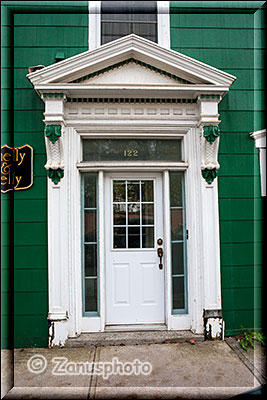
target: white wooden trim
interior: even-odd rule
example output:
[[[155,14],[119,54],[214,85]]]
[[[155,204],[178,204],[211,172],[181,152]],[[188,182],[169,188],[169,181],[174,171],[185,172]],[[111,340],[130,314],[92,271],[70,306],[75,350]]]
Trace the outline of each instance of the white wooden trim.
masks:
[[[266,196],[266,148],[260,148],[259,150],[260,166],[261,184],[261,196]]]
[[[175,315],[171,315],[170,320],[169,330],[190,330],[191,328],[191,319],[190,315],[186,314],[177,314]]]
[[[105,216],[104,197],[105,199],[104,190],[104,174],[103,170],[100,170],[98,176],[98,184],[99,192],[98,196],[99,202],[99,206],[98,211],[99,209],[99,288],[100,294],[99,292],[100,300],[100,328],[103,332],[105,328],[106,314],[106,303],[105,301],[106,295],[105,296],[106,291],[105,266]]]
[[[170,49],[170,24],[169,5],[169,1],[157,1],[158,32],[158,44],[163,47],[169,49]]]
[[[99,317],[92,317],[88,318],[86,317],[82,317],[80,320],[80,330],[85,333],[88,332],[98,332],[102,330],[101,325],[102,327],[101,318]]]
[[[164,219],[163,223],[164,233],[164,249],[165,279],[165,309],[166,321],[167,329],[171,329],[171,314],[172,310],[171,303],[171,249],[170,226],[170,211],[169,188],[169,171],[164,169],[163,174],[163,205]]]
[[[63,181],[56,186],[50,179],[47,184],[48,194],[48,300],[49,306],[47,319],[50,321],[49,336],[49,346],[64,345],[69,333],[69,297],[70,295],[68,277],[68,252],[66,252],[66,245],[68,242],[68,226],[66,217],[67,213],[67,183]]]
[[[68,220],[68,229],[67,227],[68,240],[65,245],[68,250],[68,272],[66,272],[69,286],[68,290],[70,294],[69,303],[69,336],[75,336],[81,332],[80,319],[82,315],[82,288],[81,284],[82,280],[81,257],[81,239],[81,183],[80,174],[76,167],[76,161],[80,154],[81,141],[74,128],[66,128],[66,160],[65,176],[64,176],[62,183],[64,179],[67,186],[67,200],[68,208],[65,216]]]
[[[105,329],[105,331],[109,332],[136,331],[136,330],[141,331],[158,330],[163,331],[161,330],[166,330],[166,324],[158,323],[150,324],[152,323],[143,323],[141,324],[118,324],[114,325],[110,324],[106,324]]]
[[[93,50],[101,45],[101,1],[88,1],[88,8],[89,12],[88,17],[88,23],[89,27],[88,36],[88,49]],[[157,1],[157,20],[158,40],[158,44],[166,48],[170,48],[170,33],[169,10],[169,1]]]
[[[89,51],[93,50],[97,48],[101,45],[101,1],[88,1],[88,47]]]
[[[255,140],[255,144],[256,148],[266,148],[266,129],[261,129],[263,130],[260,130],[250,133],[250,137],[254,139]]]
[[[154,162],[146,161],[126,162],[122,161],[120,162],[106,161],[101,162],[83,162],[77,163],[77,168],[81,171],[87,171],[101,169],[105,170],[112,169],[120,170],[123,169],[137,169],[141,170],[149,168],[158,169],[162,170],[163,169],[173,169],[184,170],[188,167],[188,163],[182,162]]]
[[[92,132],[95,134],[102,133],[109,133],[114,135],[127,132],[129,138],[131,135],[135,136],[136,134],[145,133],[152,135],[152,136],[160,133],[165,136],[173,132],[187,132],[192,126],[197,127],[198,123],[198,117],[192,118],[185,118],[169,121],[167,119],[157,120],[153,120],[149,119],[136,121],[132,120],[131,124],[127,121],[124,122],[120,120],[116,121],[112,120],[103,120],[101,121],[97,120],[93,121],[79,120],[67,120],[65,125],[74,127],[76,131],[80,133],[84,133],[84,136],[86,136],[86,131],[88,135]]]
[[[259,158],[260,168],[261,188],[261,196],[266,196],[266,129],[261,129],[263,130],[256,131],[251,133],[249,136],[255,140],[255,145],[259,150]]]
[[[214,180],[212,184],[207,184],[203,178],[201,182],[202,218],[202,238],[203,260],[203,265],[204,293],[204,309],[221,309],[221,293],[220,270],[220,252],[219,231],[218,198],[217,180]]]
[[[86,138],[91,139],[101,139],[105,138],[110,139],[124,138],[127,139],[127,138],[131,139],[133,136],[131,133],[127,132],[113,132],[109,130],[108,132],[100,132],[96,134],[94,131],[90,132],[87,131],[85,132],[78,130],[77,129],[77,133],[79,133],[82,139]],[[178,126],[175,133],[172,133],[168,131],[166,134],[164,131],[164,136],[160,133],[155,132],[153,133],[148,132],[150,131],[149,127],[147,127],[147,132],[143,133],[135,133],[134,138],[138,138],[159,139],[157,138],[163,139],[174,138],[181,139],[186,135],[187,131],[187,130],[183,129],[179,134],[177,131],[179,132],[180,128]]]
[[[64,270],[65,260],[65,255],[63,249],[65,245],[64,242],[64,234],[62,238],[61,226],[64,225],[64,219],[62,217],[65,212],[66,203],[65,202],[66,197],[64,192],[63,185],[55,186],[49,179],[48,184],[48,276],[49,282],[48,286],[49,290],[49,305],[48,320],[63,320],[67,319],[67,310],[65,284],[65,274]],[[57,264],[57,268],[53,267]],[[64,230],[66,233],[66,226]]]
[[[185,174],[185,198],[186,222],[189,235],[187,242],[187,258],[188,310],[190,317],[190,328],[196,333],[203,333],[203,325],[202,316],[204,303],[203,298],[204,291],[203,282],[203,269],[202,242],[202,217],[201,204],[202,200],[201,195],[201,181],[202,179],[199,166],[200,162],[199,129],[191,128],[188,132],[184,139],[185,159],[190,161],[189,167]]]

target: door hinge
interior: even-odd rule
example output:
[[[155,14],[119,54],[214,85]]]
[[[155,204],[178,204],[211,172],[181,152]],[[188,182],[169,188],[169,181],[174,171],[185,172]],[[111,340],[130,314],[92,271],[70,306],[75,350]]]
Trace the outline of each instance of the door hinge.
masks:
[[[186,230],[186,239],[190,238],[189,237],[189,232],[187,228]]]

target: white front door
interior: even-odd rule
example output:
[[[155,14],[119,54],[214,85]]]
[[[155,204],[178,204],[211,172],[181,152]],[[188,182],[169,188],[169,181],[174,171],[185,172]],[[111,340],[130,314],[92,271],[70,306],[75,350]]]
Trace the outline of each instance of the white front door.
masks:
[[[128,174],[110,174],[106,176],[105,183],[105,235],[106,257],[106,324],[164,323],[165,319],[164,312],[164,253],[161,267],[157,248],[163,248],[163,244],[159,245],[158,240],[163,238],[163,212],[162,189],[162,174],[132,174]]]

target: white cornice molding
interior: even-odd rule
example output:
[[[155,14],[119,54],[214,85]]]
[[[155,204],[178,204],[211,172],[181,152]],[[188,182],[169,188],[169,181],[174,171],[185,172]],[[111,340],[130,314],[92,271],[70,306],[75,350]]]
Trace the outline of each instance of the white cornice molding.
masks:
[[[99,98],[104,97],[111,98],[118,97],[125,98],[129,97],[166,98],[179,98],[183,97],[187,98],[194,99],[203,94],[212,94],[220,96],[220,100],[228,91],[228,87],[212,85],[183,85],[177,84],[166,86],[162,85],[114,85],[110,84],[104,85],[92,85],[70,84],[36,84],[35,89],[42,98],[44,93],[62,92],[64,96],[71,97],[86,97]],[[210,101],[214,101],[211,98]]]
[[[250,133],[250,137],[255,140],[255,146],[258,148],[266,148],[266,129],[261,129],[263,130],[260,130]]]
[[[50,84],[56,81],[68,80],[72,80],[85,75],[88,71],[93,72],[128,58],[133,57],[148,63],[166,71],[196,82],[224,86],[229,88],[236,78],[234,76],[187,56],[172,50],[164,48],[153,42],[133,34],[132,34],[106,44],[92,51],[87,51],[27,75],[28,78],[34,86],[38,84]]]

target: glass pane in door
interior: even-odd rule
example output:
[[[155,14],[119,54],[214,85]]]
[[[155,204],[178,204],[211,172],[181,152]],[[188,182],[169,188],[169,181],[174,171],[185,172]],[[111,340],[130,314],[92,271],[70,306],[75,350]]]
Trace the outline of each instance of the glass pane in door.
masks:
[[[133,248],[137,249],[144,248],[154,248],[154,206],[154,180],[113,180],[113,249]]]

